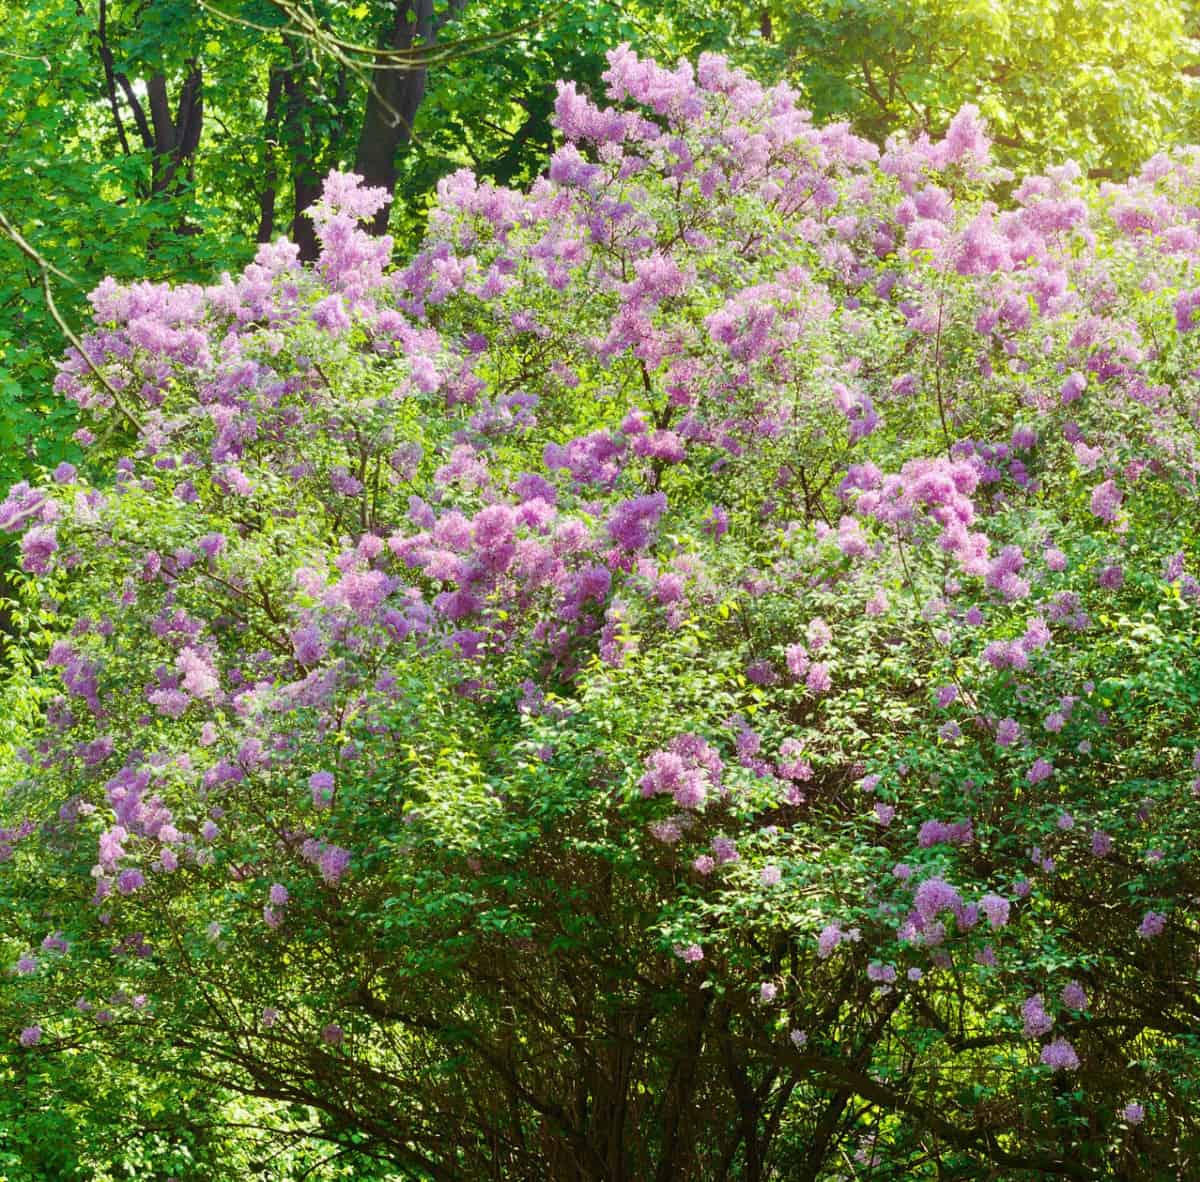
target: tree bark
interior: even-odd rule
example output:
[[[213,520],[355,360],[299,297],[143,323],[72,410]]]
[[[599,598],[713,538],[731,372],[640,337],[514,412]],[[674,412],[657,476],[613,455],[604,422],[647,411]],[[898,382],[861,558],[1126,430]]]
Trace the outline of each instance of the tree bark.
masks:
[[[99,51],[105,75],[106,91],[116,130],[123,155],[129,156],[131,152],[120,111],[119,101],[117,95],[114,59],[107,40],[107,0],[100,0],[97,33]]]
[[[189,72],[180,90],[176,114],[172,118],[167,90],[167,82],[164,73],[157,73],[148,80],[147,91],[153,135],[152,192],[179,195],[186,181],[192,180],[194,157],[200,141],[203,118],[203,89],[202,74],[199,63],[189,62]]]
[[[705,1030],[712,998],[712,991],[696,988],[691,991],[688,1003],[687,1022],[679,1054],[673,1067],[664,1100],[666,1107],[662,1123],[662,1139],[661,1152],[655,1182],[673,1182],[687,1173],[683,1159],[687,1154],[680,1152],[681,1130],[692,1107]]]
[[[293,213],[291,224],[291,238],[299,247],[301,260],[310,262],[318,258],[319,248],[314,225],[305,212],[320,194],[320,184],[306,124],[308,98],[301,75],[300,57],[295,53],[291,64],[283,73],[282,83],[286,99],[284,118],[284,139],[292,155]]]
[[[274,235],[278,180],[278,166],[276,158],[276,136],[279,117],[279,104],[283,89],[284,71],[273,68],[269,76],[262,144],[264,176],[259,201],[260,218],[255,240],[260,243],[270,242]]]
[[[378,68],[373,72],[355,159],[355,171],[362,175],[367,185],[384,188],[390,194],[394,193],[397,178],[395,160],[398,149],[411,140],[413,123],[426,91],[427,68],[423,63],[402,69],[385,68],[389,61],[381,54],[377,61]],[[383,30],[379,39],[379,50],[411,50],[418,39],[426,46],[434,41],[433,0],[394,0],[394,18]],[[386,206],[373,220],[370,229],[376,236],[386,233],[389,212]]]

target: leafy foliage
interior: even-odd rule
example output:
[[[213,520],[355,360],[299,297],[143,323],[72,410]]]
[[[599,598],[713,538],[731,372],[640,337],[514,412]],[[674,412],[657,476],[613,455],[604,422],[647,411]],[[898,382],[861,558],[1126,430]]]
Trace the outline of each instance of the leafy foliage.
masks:
[[[1187,1172],[1196,1152],[1194,815],[1200,793],[1196,359],[1198,151],[1156,156],[1130,182],[1097,187],[1072,166],[1021,179],[1002,209],[985,126],[965,107],[940,139],[896,137],[883,153],[839,124],[815,126],[787,87],[764,89],[713,55],[668,71],[624,48],[608,55],[606,108],[564,83],[554,98],[560,144],[545,176],[519,191],[458,171],[441,182],[420,249],[393,268],[391,240],[367,234],[390,195],[335,171],[311,213],[320,257],[307,267],[294,244],[263,245],[249,267],[208,287],[104,282],[92,296],[94,326],[55,381],[88,423],[76,437],[88,461],[13,487],[0,512],[22,555],[11,698],[28,734],[6,771],[7,985],[1,997],[13,1070],[85,1083],[117,1063],[95,1120],[105,1125],[171,1080],[198,1097],[198,1119],[141,1145],[146,1170],[208,1178],[231,1096],[240,1096],[292,1153],[287,1169],[320,1170],[319,1141],[362,1177],[371,1159],[398,1178],[837,1178],[854,1162],[877,1178],[983,1177],[1165,1178]],[[89,1122],[71,1103],[38,1119]],[[36,1172],[36,1137],[11,1150]]]
[[[1034,0],[952,3],[936,0],[815,0],[806,3],[766,4],[760,9],[759,23],[770,33],[763,50],[794,75],[819,118],[846,117],[878,143],[899,128],[939,134],[963,103],[975,103],[989,122],[1001,160],[1021,169],[1035,170],[1070,159],[1112,177],[1125,175],[1161,146],[1190,143],[1196,139],[1197,10],[1192,4],[1152,3],[1133,8],[1107,0],[1063,4]]]

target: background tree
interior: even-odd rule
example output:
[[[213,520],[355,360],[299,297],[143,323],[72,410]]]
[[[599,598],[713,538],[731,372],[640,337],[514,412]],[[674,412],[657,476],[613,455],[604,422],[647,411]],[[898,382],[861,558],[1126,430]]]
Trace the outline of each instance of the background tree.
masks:
[[[1000,160],[1024,171],[1071,159],[1100,176],[1126,176],[1161,145],[1193,142],[1197,133],[1197,10],[1195,4],[1154,2],[1133,8],[1106,0],[1061,4],[1042,0],[947,2],[940,0],[804,0],[800,3],[763,4],[754,16],[770,64],[795,80],[820,119],[845,117],[878,144],[897,129],[939,134],[964,102],[975,103],[989,122]]]

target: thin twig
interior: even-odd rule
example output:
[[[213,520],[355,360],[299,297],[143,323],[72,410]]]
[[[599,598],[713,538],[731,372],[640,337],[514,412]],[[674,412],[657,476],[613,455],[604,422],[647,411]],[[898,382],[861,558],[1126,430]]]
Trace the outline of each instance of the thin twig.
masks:
[[[54,275],[77,287],[77,282],[43,257],[11,223],[5,213],[0,208],[0,229],[38,268],[48,311],[59,328],[112,398],[114,405],[134,430],[140,432],[141,424],[124,403],[120,394],[88,354],[82,342],[60,312],[54,299],[50,276]]]

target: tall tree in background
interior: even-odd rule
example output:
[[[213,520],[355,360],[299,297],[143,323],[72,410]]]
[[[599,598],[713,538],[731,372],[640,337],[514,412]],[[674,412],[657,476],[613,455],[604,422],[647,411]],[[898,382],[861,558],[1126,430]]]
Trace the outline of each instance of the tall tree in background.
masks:
[[[388,53],[411,52],[417,44],[433,44],[436,37],[434,0],[398,0],[391,18],[385,25],[380,37],[380,53],[373,85],[368,88],[362,125],[355,156],[355,168],[369,184],[393,193],[397,179],[396,156],[401,145],[411,141],[414,122],[427,89],[427,67],[418,61],[408,68],[401,68]],[[388,227],[388,212],[385,208],[375,219],[372,228],[381,234]],[[451,20],[466,6],[466,0],[452,0],[445,14]]]
[[[798,83],[818,118],[848,117],[859,131],[880,143],[898,129],[938,134],[964,102],[975,103],[988,120],[1001,158],[1013,168],[1036,169],[1071,158],[1097,176],[1125,176],[1161,145],[1190,142],[1197,137],[1196,62],[1197,4],[1156,0],[1135,6],[1104,0],[1058,3],[1036,0],[766,0],[746,22],[759,29],[771,69],[784,72]]]

